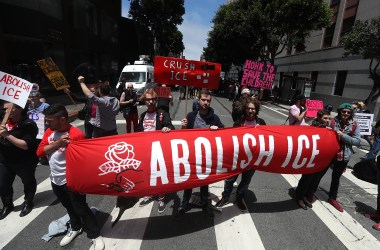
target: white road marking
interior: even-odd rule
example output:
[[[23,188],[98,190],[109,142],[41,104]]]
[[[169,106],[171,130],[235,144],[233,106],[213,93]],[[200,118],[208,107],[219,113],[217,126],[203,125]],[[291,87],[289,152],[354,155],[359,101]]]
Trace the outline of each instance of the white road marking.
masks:
[[[36,218],[51,204],[56,200],[56,195],[48,195],[44,194],[44,200],[35,200],[35,205],[37,205],[29,214],[23,217],[19,217],[19,212],[12,212],[4,219],[0,221],[1,234],[0,235],[0,250],[5,246],[14,238],[30,223]],[[49,177],[37,186],[37,190],[36,194],[38,198],[38,193],[42,193],[51,190],[51,182]],[[21,205],[24,201],[24,196],[22,196],[15,201],[14,200],[14,205],[17,206]],[[49,225],[48,223],[40,226],[46,227],[46,232]],[[36,236],[41,238],[42,236]]]
[[[361,188],[368,193],[372,195],[377,196],[377,188],[378,188],[376,184],[374,184],[367,182],[361,180],[354,176],[352,173],[353,170],[347,168],[346,170],[347,171],[343,173],[343,176]]]
[[[251,216],[249,212],[242,213],[235,205],[231,204],[224,207],[222,213],[216,213],[214,221],[215,226],[214,227],[215,231],[218,250],[245,249],[265,249]],[[223,189],[224,185],[224,181],[220,181],[209,186],[209,192],[219,197],[220,199]]]
[[[328,203],[324,201],[318,200],[314,204],[312,209],[321,220],[336,236],[348,249],[380,249],[380,242],[371,234],[357,221],[353,218],[345,211],[341,213],[334,208]],[[298,186],[298,182],[301,175],[289,175],[281,174],[288,182],[292,187]]]
[[[101,234],[104,240],[105,244],[105,249],[140,249],[146,228],[151,212],[154,202],[152,202],[147,205],[143,207],[139,207],[139,201],[134,207],[126,210],[120,219],[113,228],[111,227],[112,223],[116,218],[118,214],[119,209],[115,207],[111,213],[111,215],[105,223],[101,230]]]

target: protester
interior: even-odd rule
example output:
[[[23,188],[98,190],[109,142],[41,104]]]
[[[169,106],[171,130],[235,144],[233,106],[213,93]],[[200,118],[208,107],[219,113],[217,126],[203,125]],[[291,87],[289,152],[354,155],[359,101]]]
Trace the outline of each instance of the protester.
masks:
[[[377,208],[376,213],[372,216],[378,220],[380,220],[380,159],[378,156],[377,161],[377,184],[378,188],[377,201]],[[380,231],[380,223],[377,223],[373,225],[373,228],[379,231]]]
[[[158,97],[157,104],[157,108],[166,111],[170,115],[169,111],[171,105],[172,106],[174,105],[173,101],[173,97],[174,96],[170,95],[167,97]],[[164,84],[162,84],[161,87],[166,87],[166,85]]]
[[[366,159],[375,159],[378,154],[380,150],[380,120],[378,120],[375,125],[374,128],[374,143],[373,143],[367,156]]]
[[[43,112],[48,106],[49,108],[49,104],[45,102],[41,102],[41,95],[39,91],[31,91],[29,95],[27,106],[28,111],[28,115],[31,120],[38,120],[40,119],[39,115],[44,113]],[[46,157],[44,157],[39,159],[40,163],[43,165],[48,165],[48,161],[47,161]],[[41,140],[37,138],[37,144],[39,144]],[[46,124],[44,128],[46,131]]]
[[[356,112],[353,113],[370,113],[366,108],[366,104],[365,106],[364,102],[360,101],[356,101],[355,104],[357,108],[356,107]],[[372,143],[370,138],[369,135],[363,135],[362,137],[366,140],[369,145],[371,151],[372,145]]]
[[[246,99],[242,105],[243,109],[245,112],[243,116],[233,124],[234,127],[243,126],[251,126],[255,127],[259,125],[266,125],[265,121],[258,116],[260,109],[260,103],[258,100]],[[244,198],[247,189],[256,170],[250,168],[241,174],[241,180],[237,188],[236,193],[236,201],[235,203],[242,212],[246,211],[247,209]],[[216,207],[221,207],[229,203],[230,196],[232,192],[234,183],[237,179],[239,175],[237,175],[232,177],[225,180],[224,189],[221,200],[217,202]]]
[[[58,199],[66,209],[70,218],[71,229],[65,237],[60,241],[60,246],[64,246],[68,244],[77,236],[82,232],[82,222],[88,238],[92,239],[93,249],[104,249],[105,246],[98,227],[95,216],[86,203],[86,195],[72,191],[66,186],[66,151],[67,145],[71,142],[85,139],[84,134],[78,129],[72,126],[68,121],[68,113],[65,107],[59,104],[53,104],[44,111],[46,122],[49,128],[45,132],[42,140],[37,150],[38,157],[48,156],[51,173],[50,177],[51,181],[52,189]]]
[[[123,94],[126,88],[126,84],[127,80],[126,78],[122,78],[120,83],[116,90],[117,98],[120,99],[122,94]]]
[[[242,103],[243,103],[245,99],[249,99],[251,98],[251,94],[249,89],[247,88],[243,88],[241,92],[241,95],[238,100],[235,100],[232,105],[232,111],[231,113],[233,121],[235,122],[239,119],[240,119],[243,114],[244,114],[244,110],[242,108]]]
[[[307,109],[305,107],[306,99],[304,95],[300,94],[298,95],[296,95],[293,99],[291,105],[289,109],[289,117],[288,115],[289,121],[289,125],[307,125],[305,119],[305,115],[307,111]]]
[[[3,207],[0,211],[0,220],[4,219],[14,209],[13,200],[13,188],[12,186],[16,175],[20,177],[24,186],[24,202],[19,216],[22,217],[28,214],[32,211],[34,205],[33,200],[36,192],[37,184],[35,176],[35,171],[38,161],[38,159],[35,153],[37,146],[36,135],[37,137],[38,129],[36,123],[29,119],[27,115],[27,109],[24,109],[15,104],[6,102],[2,105],[6,110],[11,109],[10,112],[9,119],[5,125],[0,125],[0,193]]]
[[[118,114],[120,105],[119,104],[119,100],[114,97],[110,96],[111,87],[105,84],[101,84],[99,88],[99,97],[92,93],[90,89],[86,86],[84,77],[79,75],[78,80],[82,90],[85,95],[86,95],[90,102],[96,104],[96,115],[94,120],[90,120],[90,123],[94,126],[93,131],[93,137],[95,138],[104,136],[117,135],[116,116]]]
[[[199,109],[196,111],[194,111],[187,114],[186,118],[182,119],[181,124],[183,129],[202,128],[208,128],[211,130],[216,130],[219,128],[223,128],[224,126],[217,115],[214,114],[214,110],[210,107],[211,99],[211,94],[208,90],[204,89],[198,93]],[[210,216],[213,216],[213,213],[209,210],[208,203],[208,185],[200,187],[200,194],[202,211]],[[178,213],[180,215],[191,209],[191,204],[189,203],[192,193],[192,188],[184,191],[181,207],[179,208]]]
[[[82,97],[75,94],[68,89],[63,90],[67,93],[76,101],[84,102],[85,104],[82,110],[84,110],[84,118],[83,116],[84,121],[85,137],[87,139],[91,139],[93,135],[93,129],[94,127],[91,122],[95,123],[96,111],[96,104],[92,103],[87,97]],[[96,96],[98,96],[98,91],[96,87],[89,87],[89,90]],[[79,112],[78,115],[79,117]]]
[[[337,201],[337,196],[339,185],[340,178],[347,166],[349,160],[354,152],[351,146],[360,146],[360,129],[356,121],[353,120],[354,114],[354,110],[352,105],[348,103],[344,103],[339,106],[338,110],[338,114],[335,118],[331,120],[329,125],[333,130],[337,131],[337,135],[340,141],[340,149],[336,157],[333,161],[333,169],[328,202],[339,211],[342,212],[345,211]]]
[[[126,133],[131,133],[131,126],[133,122],[133,131],[136,132],[138,131],[138,113],[137,106],[138,102],[137,99],[137,95],[133,88],[133,84],[132,83],[128,83],[128,85],[121,95],[120,100],[120,104],[121,110],[126,121]]]
[[[312,204],[315,202],[316,198],[314,195],[319,185],[321,179],[329,167],[326,165],[326,169],[322,171],[310,174],[303,174],[299,181],[298,185],[296,189],[296,201],[299,207],[300,207],[306,211],[308,207],[312,208]],[[317,116],[312,122],[312,126],[324,128],[328,126],[330,121],[330,111],[326,110],[320,110],[317,112]]]
[[[165,111],[161,109],[157,109],[157,95],[152,88],[146,91],[141,97],[140,100],[144,102],[147,108],[147,111],[143,112],[140,117],[139,125],[140,127],[140,131],[155,131],[160,130],[164,133],[167,133],[174,129],[175,129],[171,121],[169,114]],[[160,195],[156,197],[147,196],[143,198],[139,205],[144,206],[156,199],[158,200],[158,212],[160,213],[164,212],[166,207],[165,200],[165,195]]]

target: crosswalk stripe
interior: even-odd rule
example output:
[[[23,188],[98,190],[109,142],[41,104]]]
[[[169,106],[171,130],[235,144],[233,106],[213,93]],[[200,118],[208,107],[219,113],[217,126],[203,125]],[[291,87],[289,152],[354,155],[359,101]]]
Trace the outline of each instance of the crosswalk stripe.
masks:
[[[255,249],[265,249],[253,220],[249,212],[243,213],[233,204],[230,204],[224,207],[221,213],[216,214],[214,221],[215,226],[214,227],[215,231],[218,250],[245,249],[252,249],[253,245]],[[220,197],[223,190],[224,185],[224,181],[220,181],[209,186],[210,193],[214,194]]]
[[[313,205],[312,209],[316,214],[322,221],[337,237],[348,249],[380,249],[380,242],[371,234],[357,221],[353,218],[345,211],[341,213],[335,209],[328,203],[320,200],[317,200]],[[297,186],[299,181],[300,175],[286,175],[284,174],[282,175],[289,184],[293,187]]]
[[[53,203],[56,199],[55,195],[45,195],[43,200],[38,199],[38,193],[42,193],[51,190],[51,183],[49,177],[37,186],[36,198],[34,203],[39,205],[33,209],[27,216],[23,217],[19,217],[19,213],[12,212],[4,219],[0,221],[1,234],[0,235],[0,250],[5,246],[24,229],[26,225],[27,225],[40,215],[49,205]],[[14,201],[14,205],[17,206],[21,205],[25,201],[23,196]]]
[[[368,193],[372,195],[377,196],[378,191],[377,190],[377,185],[363,181],[354,176],[351,169],[346,169],[346,172],[343,173],[343,176],[348,179],[355,184],[361,188]]]
[[[119,209],[115,207],[111,213],[111,215],[106,222],[101,230],[101,234],[104,239],[105,245],[105,249],[140,249],[146,228],[152,209],[154,201],[143,207],[139,207],[138,203],[132,208],[125,211],[120,220],[114,227],[111,227],[112,223],[118,215]]]

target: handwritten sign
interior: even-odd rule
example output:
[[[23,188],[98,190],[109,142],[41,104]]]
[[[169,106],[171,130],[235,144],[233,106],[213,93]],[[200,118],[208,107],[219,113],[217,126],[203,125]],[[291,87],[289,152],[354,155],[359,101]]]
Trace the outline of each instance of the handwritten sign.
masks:
[[[362,113],[356,113],[354,117],[354,118],[357,122],[358,125],[360,129],[360,134],[363,135],[371,135],[372,133],[372,125],[374,114]]]
[[[306,117],[316,117],[318,111],[324,109],[323,102],[324,101],[316,100],[311,100],[307,99],[306,102],[306,107],[307,111],[306,113]]]
[[[45,131],[45,117],[42,113],[36,112],[30,112],[28,113],[29,119],[30,119],[34,121],[37,125],[38,129],[38,133],[36,138],[38,139],[42,139],[43,136]]]
[[[274,81],[277,67],[270,64],[267,64],[263,62],[260,62],[249,60],[247,58],[244,68],[241,84],[241,86],[266,89],[272,89],[272,85]]]
[[[67,81],[62,73],[59,68],[50,57],[49,58],[38,60],[37,63],[48,78],[56,90],[60,90],[65,89],[70,87],[69,83]]]
[[[30,91],[32,90],[33,84],[23,79],[4,72],[0,71],[0,99],[14,103],[23,108],[25,107]]]
[[[153,88],[158,97],[169,98],[170,94],[171,96],[171,91],[169,87],[161,87],[157,86]]]
[[[217,89],[219,85],[221,69],[221,64],[209,62],[204,62],[175,58],[156,56],[154,66],[154,76],[155,82],[163,84],[178,85],[191,86],[210,89]]]

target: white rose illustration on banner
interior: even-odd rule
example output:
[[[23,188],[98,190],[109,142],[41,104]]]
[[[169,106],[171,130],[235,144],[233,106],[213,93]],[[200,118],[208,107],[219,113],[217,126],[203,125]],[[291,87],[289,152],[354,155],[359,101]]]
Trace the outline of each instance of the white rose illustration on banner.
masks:
[[[100,173],[99,176],[115,173],[115,182],[108,184],[102,184],[110,189],[114,190],[118,192],[124,192],[128,193],[130,190],[134,189],[136,184],[125,176],[128,170],[135,171],[142,171],[138,169],[141,163],[141,161],[134,159],[135,155],[133,146],[125,142],[119,142],[109,146],[107,151],[104,156],[108,161],[99,166]]]

